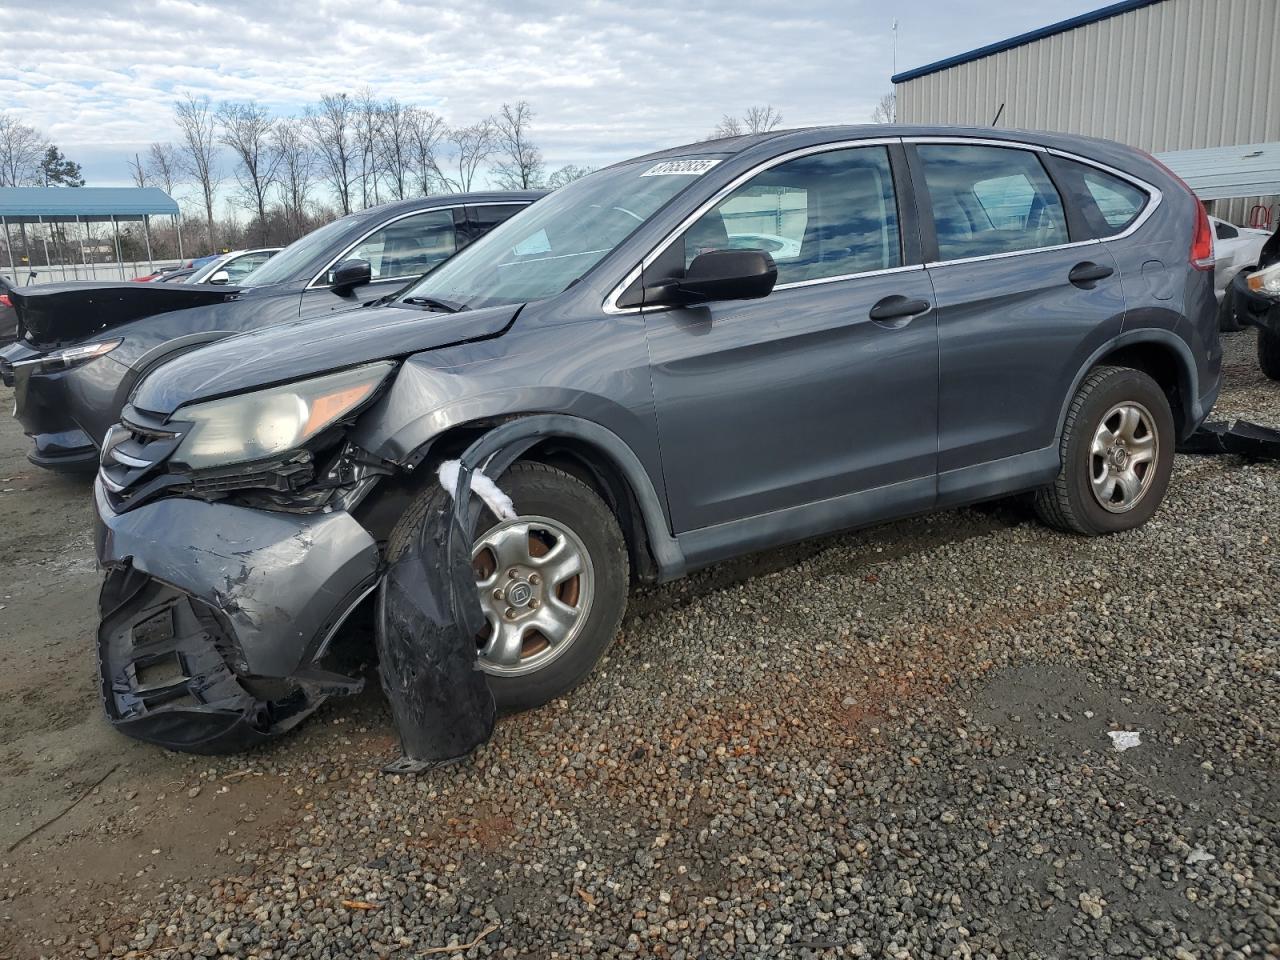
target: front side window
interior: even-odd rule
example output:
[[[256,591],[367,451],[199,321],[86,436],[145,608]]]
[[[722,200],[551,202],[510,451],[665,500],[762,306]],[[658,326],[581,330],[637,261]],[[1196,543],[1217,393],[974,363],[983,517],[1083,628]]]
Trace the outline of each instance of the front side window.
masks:
[[[778,268],[778,284],[835,278],[901,266],[901,243],[890,162],[885,146],[871,146],[829,151],[792,160],[766,170],[727,196],[690,226],[683,238],[686,269],[698,254],[721,249],[758,249],[770,253]]]
[[[564,186],[501,224],[404,292],[404,298],[431,298],[473,308],[529,302],[554,296],[575,283],[679,193],[698,182],[701,176],[720,161],[715,157],[696,157],[679,160],[631,162],[602,170]]]
[[[452,209],[429,211],[397,220],[376,231],[356,245],[343,259],[347,260],[362,259],[370,262],[372,280],[407,279],[424,274],[453,255],[457,248]]]
[[[945,261],[1049,247],[1070,242],[1062,200],[1035,152],[1010,148],[963,144],[925,144],[917,145],[930,198],[940,261]]]

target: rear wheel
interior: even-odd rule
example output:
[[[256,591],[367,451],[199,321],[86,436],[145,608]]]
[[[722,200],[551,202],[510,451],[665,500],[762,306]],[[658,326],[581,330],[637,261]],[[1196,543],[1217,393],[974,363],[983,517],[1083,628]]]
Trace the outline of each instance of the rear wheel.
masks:
[[[1086,377],[1070,406],[1060,445],[1061,467],[1056,481],[1036,494],[1036,510],[1043,521],[1059,529],[1086,535],[1097,535],[1133,529],[1146,522],[1156,511],[1168,487],[1176,438],[1171,409],[1163,390],[1147,374],[1132,369],[1106,366],[1097,368]]]
[[[625,543],[614,515],[594,490],[563,471],[543,464],[528,462],[516,464],[501,477],[498,484],[511,497],[518,517],[501,521],[485,509],[472,533],[472,573],[486,625],[476,639],[479,664],[500,709],[523,709],[539,706],[573,688],[586,676],[607,649],[619,627],[626,603],[630,569]],[[449,495],[435,483],[410,506],[389,537],[386,556],[391,563],[404,552],[433,502]]]
[[[1260,367],[1263,373],[1271,380],[1280,381],[1280,334],[1267,329],[1260,328],[1258,334],[1257,353]]]

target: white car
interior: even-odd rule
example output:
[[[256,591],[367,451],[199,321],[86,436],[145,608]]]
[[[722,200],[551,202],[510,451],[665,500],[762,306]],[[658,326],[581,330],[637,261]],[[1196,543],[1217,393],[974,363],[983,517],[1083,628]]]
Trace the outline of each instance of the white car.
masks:
[[[183,282],[189,284],[211,283],[218,284],[238,283],[282,249],[281,247],[232,251],[204,265]]]
[[[1240,330],[1241,326],[1236,322],[1229,303],[1224,303],[1224,294],[1239,271],[1256,269],[1259,254],[1263,245],[1271,235],[1268,231],[1250,228],[1239,227],[1210,215],[1209,219],[1214,231],[1215,247],[1214,289],[1216,298],[1222,306],[1219,315],[1221,329],[1228,331]]]

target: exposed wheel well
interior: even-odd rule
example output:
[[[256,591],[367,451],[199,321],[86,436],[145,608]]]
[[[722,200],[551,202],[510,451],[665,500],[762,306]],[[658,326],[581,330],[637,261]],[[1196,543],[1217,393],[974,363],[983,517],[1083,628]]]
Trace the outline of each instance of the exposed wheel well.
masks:
[[[1188,428],[1189,406],[1187,394],[1190,386],[1181,358],[1172,348],[1156,342],[1139,342],[1123,346],[1100,358],[1095,366],[1104,365],[1126,367],[1142,371],[1156,381],[1168,399],[1178,434],[1184,436]]]
[[[525,452],[519,460],[539,462],[564,470],[596,491],[609,507],[617,519],[627,545],[633,573],[639,580],[650,581],[657,579],[658,567],[650,548],[647,532],[636,496],[622,471],[609,457],[589,443],[571,438],[548,437]],[[367,500],[358,506],[354,515],[380,542],[384,541],[410,502],[435,479],[438,464],[461,453],[489,429],[496,425],[496,421],[472,423],[449,430],[433,440],[427,453],[412,471],[405,471],[380,483]]]

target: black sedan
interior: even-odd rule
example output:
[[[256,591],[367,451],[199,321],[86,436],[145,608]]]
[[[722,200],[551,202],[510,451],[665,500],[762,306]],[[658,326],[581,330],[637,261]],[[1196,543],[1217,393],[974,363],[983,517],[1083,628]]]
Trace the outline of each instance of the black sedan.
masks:
[[[434,268],[462,247],[537,199],[541,193],[525,191],[459,194],[400,201],[356,213],[331,222],[293,243],[237,284],[101,283],[46,284],[8,292],[17,311],[18,341],[0,351],[0,376],[15,389],[15,414],[36,446],[29,458],[38,466],[65,471],[95,469],[100,445],[140,377],[168,359],[230,335],[270,325],[355,309],[381,298]]]

